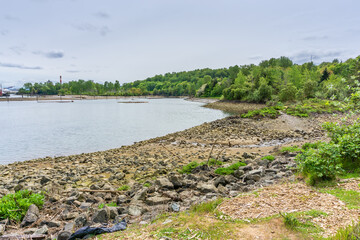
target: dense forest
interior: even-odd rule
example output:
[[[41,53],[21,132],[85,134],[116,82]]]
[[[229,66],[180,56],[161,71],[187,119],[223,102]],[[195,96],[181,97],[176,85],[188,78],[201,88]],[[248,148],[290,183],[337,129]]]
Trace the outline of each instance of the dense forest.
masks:
[[[252,64],[218,69],[201,69],[190,71],[168,73],[120,85],[118,81],[101,84],[90,80],[79,80],[61,84],[48,81],[44,83],[27,83],[19,90],[19,94],[61,95],[70,94],[103,95],[135,96],[144,95],[207,97],[214,97],[229,100],[237,100],[251,102],[282,102],[314,98],[343,100],[353,94],[359,86],[360,74],[360,56],[354,59],[351,58],[344,62],[339,62],[336,58],[331,62],[326,62],[316,65],[312,62],[308,62],[301,65],[295,64],[287,57],[273,58],[261,62],[257,65]]]

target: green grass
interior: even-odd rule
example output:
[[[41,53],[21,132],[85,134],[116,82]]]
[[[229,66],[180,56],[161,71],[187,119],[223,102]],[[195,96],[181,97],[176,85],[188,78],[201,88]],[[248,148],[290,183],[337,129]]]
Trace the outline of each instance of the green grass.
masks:
[[[200,166],[200,163],[194,162],[190,162],[190,163],[184,166],[183,166],[181,170],[179,170],[179,174],[180,173],[190,174],[196,167]]]
[[[126,185],[124,185],[120,187],[119,186],[118,191],[126,191],[130,190],[130,186]]]
[[[215,173],[221,175],[228,175],[232,174],[241,166],[246,166],[246,163],[240,162],[236,162],[238,163],[233,164],[226,168],[219,168],[215,170]]]
[[[4,219],[8,218],[17,222],[20,222],[25,215],[30,205],[34,204],[41,209],[44,203],[44,195],[32,193],[31,191],[27,190],[22,190],[12,194],[8,194],[4,196],[0,199],[0,219]]]
[[[290,153],[299,152],[303,149],[299,148],[296,144],[295,146],[283,147],[283,149],[282,147],[280,151],[284,153],[286,152]]]
[[[263,157],[260,159],[265,160],[271,161],[275,160],[275,157],[273,155],[268,155]]]
[[[273,119],[278,117],[280,114],[280,110],[284,107],[277,106],[273,106],[271,107],[267,107],[260,109],[249,111],[245,114],[241,114],[241,117],[244,118],[273,118]]]
[[[326,216],[328,215],[324,212],[317,210],[312,210],[304,212],[282,213],[280,214],[283,218],[285,226],[290,229],[296,231],[300,232],[307,235],[310,234],[314,234],[319,233],[323,230],[322,229],[311,221],[314,218],[321,216]]]
[[[360,192],[355,191],[353,190],[335,189],[331,189],[329,190],[322,190],[322,192],[325,192],[335,196],[336,197],[347,204],[345,205],[350,209],[360,209]]]
[[[224,164],[223,162],[212,158],[210,159],[208,164],[210,165],[208,166],[220,166]]]
[[[339,229],[335,235],[330,237],[326,238],[326,240],[358,240],[360,235],[360,225],[358,224],[352,224],[354,225],[350,225],[344,228]]]
[[[144,183],[143,186],[149,188],[151,185],[151,183]]]
[[[221,198],[218,199],[213,201],[211,201],[207,202],[192,206],[190,210],[193,212],[198,213],[213,213],[217,207],[219,205],[225,200]]]
[[[103,203],[99,204],[98,208],[101,209],[105,207],[103,206],[113,207],[117,207],[117,203],[113,202],[111,203],[105,204]]]

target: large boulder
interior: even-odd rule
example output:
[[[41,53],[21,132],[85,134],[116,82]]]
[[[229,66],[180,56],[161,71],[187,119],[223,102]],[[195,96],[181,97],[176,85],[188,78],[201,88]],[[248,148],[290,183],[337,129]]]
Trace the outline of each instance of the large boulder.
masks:
[[[166,197],[163,197],[156,196],[148,198],[147,197],[146,202],[147,204],[152,206],[154,205],[158,205],[167,203],[171,201],[171,199]]]
[[[203,193],[216,192],[218,191],[214,184],[208,183],[198,183],[196,187],[197,189]]]
[[[142,208],[140,206],[134,205],[130,205],[128,211],[129,215],[134,216],[140,216],[142,213]]]
[[[170,182],[169,179],[165,178],[160,178],[156,180],[155,183],[157,185],[161,188],[173,189],[174,187],[173,183]]]
[[[30,225],[37,221],[39,216],[39,211],[38,207],[34,204],[31,204],[29,208],[20,226],[23,227],[29,226]]]
[[[107,207],[103,207],[105,208],[99,210],[93,215],[92,220],[95,223],[107,223],[109,219],[110,215],[109,210]]]

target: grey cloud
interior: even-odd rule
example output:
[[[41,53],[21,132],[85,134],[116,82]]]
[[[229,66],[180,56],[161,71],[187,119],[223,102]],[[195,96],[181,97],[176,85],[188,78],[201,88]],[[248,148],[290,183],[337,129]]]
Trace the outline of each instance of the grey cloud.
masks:
[[[300,64],[311,61],[311,59],[315,62],[320,62],[333,60],[334,58],[338,58],[342,56],[345,52],[346,51],[340,50],[326,50],[328,51],[315,50],[309,51],[311,50],[305,50],[294,54],[290,57],[294,62]]]
[[[108,13],[102,12],[98,12],[94,14],[96,17],[106,19],[110,18],[110,15]]]
[[[64,52],[61,50],[53,50],[51,51],[46,52],[38,51],[34,51],[33,54],[38,55],[42,55],[48,58],[54,58],[52,59],[59,58],[63,58],[64,56]]]
[[[0,67],[16,68],[20,69],[24,69],[39,70],[44,68],[38,66],[34,67],[31,67],[18,64],[6,63],[4,63],[0,62]]]
[[[77,73],[81,71],[75,70],[69,70],[65,72],[72,73]]]
[[[325,35],[323,36],[310,36],[302,38],[302,40],[307,41],[311,41],[324,40],[329,38],[329,37]]]
[[[254,60],[259,60],[263,57],[259,55],[255,56],[252,56],[247,59]]]

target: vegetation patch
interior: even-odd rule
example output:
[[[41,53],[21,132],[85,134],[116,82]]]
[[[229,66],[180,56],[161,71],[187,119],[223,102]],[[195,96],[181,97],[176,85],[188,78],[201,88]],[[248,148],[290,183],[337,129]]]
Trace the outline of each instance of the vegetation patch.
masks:
[[[119,186],[118,191],[126,191],[130,190],[130,186],[126,185],[124,185],[120,187]]]
[[[30,205],[34,204],[41,209],[44,203],[44,196],[40,194],[35,194],[30,191],[26,190],[22,190],[12,194],[8,194],[4,196],[0,199],[0,219],[4,219],[9,218],[7,219],[13,220],[19,223],[25,215]]]
[[[249,111],[245,114],[242,114],[241,117],[244,118],[257,118],[255,119],[264,118],[273,118],[273,119],[277,117],[282,114],[278,111],[282,108],[279,107],[265,107],[265,108]]]
[[[220,198],[219,199],[212,201],[207,202],[196,205],[194,205],[191,209],[192,212],[199,213],[213,213],[219,204],[220,205],[223,201],[225,199]]]
[[[318,233],[322,232],[322,230],[318,225],[314,224],[311,220],[316,217],[321,216],[327,216],[327,214],[321,211],[315,210],[309,210],[311,211],[302,212],[286,213],[282,213],[280,214],[282,217],[284,221],[285,226],[290,229],[293,230],[301,232],[304,234],[311,234]]]
[[[324,190],[322,191],[333,195],[340,199],[341,201],[345,202],[348,208],[351,209],[360,209],[360,192],[352,190],[345,190],[340,188],[336,188],[338,189]]]
[[[268,155],[263,157],[260,159],[265,160],[271,161],[275,160],[275,157],[273,155]]]
[[[293,146],[285,147],[281,148],[280,152],[281,151],[283,153],[292,153],[299,152],[301,151],[301,147],[300,149],[297,145]]]
[[[234,164],[233,164],[228,167],[224,168],[217,168],[215,171],[216,174],[223,175],[228,175],[232,174],[238,169],[239,169],[240,166],[246,166],[246,163],[242,162],[238,162]]]
[[[184,166],[183,166],[181,170],[179,170],[179,173],[186,174],[190,174],[196,167],[200,166],[200,163],[194,162],[190,162],[190,163]]]
[[[99,204],[98,208],[101,209],[105,207],[105,206],[112,207],[117,207],[117,203],[113,202],[111,203],[104,204],[104,203]]]

